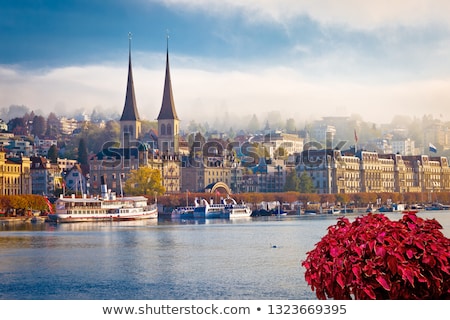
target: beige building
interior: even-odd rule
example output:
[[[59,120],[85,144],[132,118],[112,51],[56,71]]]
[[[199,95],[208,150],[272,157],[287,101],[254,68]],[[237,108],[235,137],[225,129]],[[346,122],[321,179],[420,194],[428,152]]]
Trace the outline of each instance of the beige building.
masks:
[[[21,156],[21,157],[12,156],[10,157],[2,150],[0,150],[0,195],[13,195],[30,194],[32,193],[31,176],[30,171],[31,163],[30,158]]]
[[[231,179],[232,171],[230,165],[225,161],[223,157],[215,157],[214,160],[211,159],[196,163],[198,165],[188,165],[182,168],[182,191],[190,190],[191,191],[203,191],[211,188],[212,185],[221,182],[229,186],[231,185]]]
[[[431,157],[427,155],[413,156],[403,156],[399,154],[379,154],[375,152],[360,151],[355,155],[350,154],[344,155],[338,150],[310,150],[303,153],[301,163],[296,167],[299,175],[303,172],[307,172],[311,177],[317,192],[322,193],[391,192],[433,192],[450,191],[450,168],[446,157]]]

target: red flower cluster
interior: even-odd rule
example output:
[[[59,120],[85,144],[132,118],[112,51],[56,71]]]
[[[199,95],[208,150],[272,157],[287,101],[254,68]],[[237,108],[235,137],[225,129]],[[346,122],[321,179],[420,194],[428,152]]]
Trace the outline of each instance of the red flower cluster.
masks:
[[[398,221],[392,221],[383,214],[370,214],[357,218],[351,224],[347,218],[339,218],[337,224],[329,227],[328,232],[316,245],[314,249],[308,252],[306,260],[301,263],[306,268],[305,279],[319,299],[450,299],[450,239],[446,238],[440,230],[442,226],[434,219],[423,219],[413,214],[406,214]]]

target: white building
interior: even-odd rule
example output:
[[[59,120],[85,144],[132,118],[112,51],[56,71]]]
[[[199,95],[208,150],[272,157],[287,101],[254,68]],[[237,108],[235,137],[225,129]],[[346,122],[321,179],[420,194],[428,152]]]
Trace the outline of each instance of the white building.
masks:
[[[404,156],[414,155],[415,153],[415,142],[408,138],[407,139],[397,140],[393,140],[391,141],[392,149],[392,153],[396,154],[400,154]]]

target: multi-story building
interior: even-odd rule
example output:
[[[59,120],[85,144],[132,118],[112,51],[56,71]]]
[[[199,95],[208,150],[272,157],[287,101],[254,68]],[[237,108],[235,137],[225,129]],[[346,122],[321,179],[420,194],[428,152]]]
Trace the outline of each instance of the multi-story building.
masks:
[[[262,144],[269,153],[270,158],[282,157],[286,157],[295,153],[301,152],[303,149],[303,138],[301,138],[295,134],[290,134],[279,131],[272,131],[264,135],[264,139],[262,142]],[[275,151],[282,149],[287,153],[283,155],[277,154],[276,156]]]
[[[67,171],[71,169],[77,162],[77,160],[70,159],[64,158],[65,159],[59,158],[57,159],[57,163],[59,167],[62,171]]]
[[[33,146],[30,142],[30,141],[22,139],[23,138],[13,138],[15,139],[10,139],[8,145],[5,146],[5,149],[14,154],[21,154],[27,157],[28,157],[33,154]]]
[[[52,164],[47,158],[39,156],[30,156],[31,163],[31,167],[32,193],[35,194],[50,196],[54,195],[57,188],[62,188],[61,179],[61,170],[58,164]]]
[[[67,135],[71,135],[78,127],[79,129],[79,123],[76,119],[72,118],[61,117],[59,120],[59,131],[63,134]]]
[[[283,161],[270,161],[264,166],[265,170],[256,171],[256,188],[257,192],[267,193],[268,192],[283,192],[286,179],[286,170]]]
[[[424,148],[428,148],[428,143],[432,143],[436,145],[436,144],[441,146],[445,149],[450,149],[450,128],[440,120],[436,119],[432,120],[425,126],[423,134],[424,134]],[[428,149],[422,150],[425,154],[428,150]]]
[[[416,150],[414,141],[408,138],[407,139],[397,140],[391,140],[392,149],[391,153],[404,155],[405,156],[415,155]]]
[[[31,163],[30,158],[22,156],[8,156],[4,150],[0,150],[0,195],[10,195],[31,194],[32,189],[31,182],[31,178],[30,171]]]
[[[316,192],[322,194],[333,192],[333,177],[332,170],[337,160],[333,149],[322,149],[320,150],[312,149],[301,152],[300,161],[297,165],[296,169],[299,176],[304,172],[308,173],[312,180]],[[333,174],[339,179],[340,175]],[[338,169],[337,167],[333,169]]]
[[[7,132],[8,130],[8,126],[6,122],[5,123],[3,119],[0,119],[0,132]]]
[[[342,155],[340,151],[334,150],[332,159],[334,159],[332,166],[332,178],[334,182],[332,185],[332,193],[355,193],[360,191],[360,183],[361,179],[360,174],[360,158],[353,156]]]
[[[403,156],[399,154],[379,154],[375,152],[360,151],[355,154],[343,154],[338,150],[310,150],[304,152],[296,169],[299,175],[303,172],[307,172],[312,177],[317,193],[340,193],[373,192],[379,193],[386,192],[433,192],[450,191],[450,168],[446,157],[431,157],[427,155],[413,156]]]
[[[55,139],[40,139],[39,137],[35,137],[34,146],[36,153],[41,156],[46,156],[48,155],[48,151],[52,145],[57,145],[57,140]]]
[[[198,191],[212,190],[214,186],[219,183],[225,188],[228,193],[232,191],[228,188],[232,183],[232,164],[228,161],[226,156],[222,154],[217,154],[215,157],[209,157],[200,155],[193,159],[187,156],[183,157],[183,166],[181,170],[181,181],[182,179],[181,189],[184,190]]]
[[[64,188],[63,192],[73,194],[85,194],[90,195],[89,180],[89,174],[86,167],[83,170],[83,166],[77,163],[64,174]]]

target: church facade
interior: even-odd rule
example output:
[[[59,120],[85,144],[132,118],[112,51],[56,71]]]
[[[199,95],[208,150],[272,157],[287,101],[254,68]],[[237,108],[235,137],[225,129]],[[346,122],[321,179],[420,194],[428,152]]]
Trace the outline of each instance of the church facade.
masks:
[[[117,194],[122,194],[123,186],[131,171],[146,166],[161,171],[162,183],[168,193],[176,193],[180,191],[180,166],[178,142],[179,138],[179,119],[176,112],[173,96],[170,74],[168,45],[167,47],[165,80],[162,103],[158,118],[158,132],[156,136],[156,143],[148,143],[144,141],[149,134],[141,132],[141,122],[136,101],[132,69],[131,54],[131,37],[130,40],[127,87],[124,106],[120,122],[120,144],[114,143],[107,145],[90,160],[90,189],[92,194],[100,194],[101,177],[104,177],[108,188]]]

